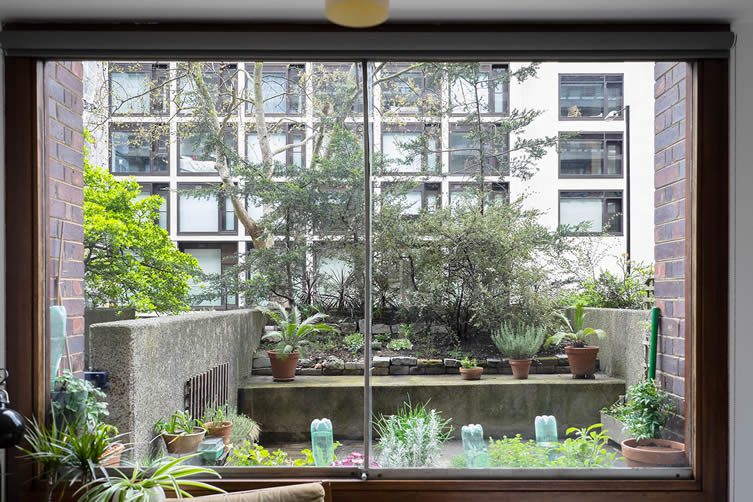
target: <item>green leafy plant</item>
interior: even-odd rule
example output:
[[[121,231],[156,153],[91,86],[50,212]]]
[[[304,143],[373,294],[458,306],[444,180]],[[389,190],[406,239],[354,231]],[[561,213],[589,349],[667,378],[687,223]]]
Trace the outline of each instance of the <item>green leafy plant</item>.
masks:
[[[297,459],[293,460],[292,465],[299,467],[311,466],[315,465],[315,460],[312,449],[304,449],[300,452],[304,457]],[[333,446],[335,451],[343,445],[338,441],[334,441]],[[333,457],[332,462],[333,464],[338,461],[336,453]]]
[[[470,358],[466,355],[460,362],[461,367],[467,369],[474,368],[478,367],[478,363],[476,358]]]
[[[344,337],[344,343],[347,349],[354,355],[358,353],[363,350],[364,346],[364,335],[360,333],[354,333]]]
[[[381,334],[376,334],[374,337],[375,340],[383,344],[387,344],[391,341],[392,337],[390,333],[379,333]]]
[[[587,315],[582,304],[577,304],[574,308],[573,323],[562,313],[558,311],[558,315],[565,327],[565,331],[561,331],[549,337],[546,341],[546,345],[558,345],[564,341],[568,342],[575,347],[584,347],[591,336],[595,336],[601,340],[607,336],[604,330],[583,326]]]
[[[532,440],[524,440],[520,434],[510,438],[504,435],[502,439],[495,440],[490,437],[488,450],[489,458],[489,465],[493,467],[507,467],[528,468],[545,467],[549,465],[549,449],[544,447],[538,446],[536,442]]]
[[[272,303],[272,308],[261,308],[262,312],[269,316],[278,326],[278,330],[262,336],[262,340],[274,342],[278,358],[285,358],[290,354],[296,352],[304,354],[304,347],[310,343],[308,339],[313,333],[336,332],[336,328],[319,321],[328,317],[326,314],[317,313],[303,320],[297,307],[293,306],[290,313],[280,304]]]
[[[407,339],[403,338],[396,339],[392,340],[388,343],[387,348],[391,350],[397,351],[406,350],[413,350],[413,345],[411,341]]]
[[[195,427],[202,427],[201,422],[193,418],[190,413],[183,411],[176,411],[166,420],[159,420],[155,425],[154,429],[157,434],[167,433],[168,434],[183,435],[193,433]]]
[[[230,440],[231,444],[239,444],[247,440],[255,443],[258,439],[261,431],[259,424],[251,418],[244,414],[236,411],[238,410],[230,410],[225,419],[233,423],[233,427],[230,436]]]
[[[431,467],[436,465],[441,453],[442,445],[452,437],[451,419],[443,420],[440,413],[433,409],[427,409],[427,403],[413,407],[409,400],[395,414],[386,416],[381,415],[374,421],[374,426],[379,438],[378,447],[379,451],[378,462],[383,467]]]
[[[626,430],[636,439],[650,439],[659,438],[662,430],[674,410],[674,407],[667,392],[657,386],[654,380],[650,379],[631,386],[628,390],[625,404],[617,403],[605,411],[623,422]]]
[[[274,451],[270,451],[258,444],[254,444],[247,440],[243,440],[241,443],[233,447],[228,456],[227,463],[233,466],[280,466],[288,464],[288,454],[279,449]]]
[[[621,270],[621,276],[610,271],[606,270],[601,271],[597,277],[589,277],[581,281],[577,292],[568,296],[565,300],[567,305],[582,303],[588,307],[630,309],[648,309],[654,300],[649,294],[649,287],[654,275],[653,266],[638,262],[631,262],[623,257],[618,260]]]
[[[174,458],[167,457],[152,471],[135,466],[129,475],[115,468],[115,473],[87,483],[74,493],[80,502],[101,502],[124,501],[147,502],[164,497],[165,493],[173,493],[179,498],[193,498],[185,489],[194,488],[225,494],[224,490],[203,482],[191,479],[184,479],[193,476],[221,476],[214,470],[206,467],[187,465],[182,464],[197,455],[189,455],[184,457]]]
[[[408,323],[404,323],[399,325],[399,333],[400,337],[410,340],[415,336],[413,324]]]
[[[51,403],[53,420],[57,421],[59,426],[63,427],[66,423],[78,427],[95,424],[109,414],[105,393],[88,381],[77,377],[68,370],[64,370],[63,374],[56,377],[53,382],[53,390],[51,394]]]
[[[610,438],[600,422],[585,428],[570,427],[566,430],[566,434],[575,436],[566,439],[554,450],[558,457],[552,461],[552,467],[582,467],[586,468],[601,467],[612,467],[617,459],[617,453],[608,450],[607,445]]]
[[[521,324],[516,327],[509,321],[506,321],[501,324],[499,329],[491,336],[493,342],[502,355],[514,360],[529,359],[535,356],[541,348],[546,336],[544,329],[533,325]]]
[[[229,413],[229,404],[225,403],[225,404],[212,407],[208,408],[197,422],[202,427],[207,423],[220,423],[225,421],[229,421],[228,417]]]

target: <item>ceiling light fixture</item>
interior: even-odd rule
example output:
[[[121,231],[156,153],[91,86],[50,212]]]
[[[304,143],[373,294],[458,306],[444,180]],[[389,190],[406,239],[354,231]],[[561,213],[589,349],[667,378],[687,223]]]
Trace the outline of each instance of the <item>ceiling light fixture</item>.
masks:
[[[342,26],[354,28],[364,28],[376,26],[383,23],[388,19],[389,13],[389,0],[326,0],[325,5],[325,12],[328,19],[332,22]]]

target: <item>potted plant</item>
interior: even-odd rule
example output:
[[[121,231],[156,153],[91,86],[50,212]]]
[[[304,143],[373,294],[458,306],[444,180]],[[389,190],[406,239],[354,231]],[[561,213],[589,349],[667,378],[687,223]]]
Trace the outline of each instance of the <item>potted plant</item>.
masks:
[[[658,466],[676,466],[687,465],[684,443],[661,439],[661,432],[674,409],[667,393],[658,387],[653,378],[629,387],[626,403],[616,410],[617,418],[624,423],[625,428],[632,437],[621,442],[622,452],[629,466],[635,467]]]
[[[270,332],[261,338],[265,341],[271,341],[276,344],[274,349],[268,351],[274,381],[292,381],[295,377],[295,371],[297,363],[304,351],[304,346],[310,343],[308,337],[316,333],[337,331],[333,327],[319,321],[329,317],[325,314],[317,313],[302,321],[300,313],[297,307],[293,306],[289,314],[280,304],[272,303],[272,309],[262,308],[262,312],[269,316],[278,326],[278,331]]]
[[[466,356],[460,362],[460,372],[462,380],[480,380],[481,376],[483,372],[483,368],[479,366],[475,358],[471,359]]]
[[[199,445],[206,435],[206,429],[198,425],[197,421],[187,412],[181,411],[176,411],[169,417],[167,421],[159,420],[155,426],[155,430],[164,440],[168,453],[175,454],[182,454],[193,453],[197,451]]]
[[[602,330],[584,326],[586,315],[583,304],[579,303],[575,306],[572,324],[564,314],[558,313],[567,330],[558,332],[547,339],[545,345],[558,345],[564,341],[568,343],[565,349],[573,378],[594,379],[595,365],[599,347],[587,345],[588,338],[592,336],[602,339],[606,337],[606,333]]]
[[[207,410],[201,420],[202,426],[206,429],[208,437],[221,437],[226,446],[230,445],[230,440],[233,427],[233,421],[229,420],[228,405],[224,405],[215,407]]]
[[[523,324],[519,325],[517,329],[513,327],[512,323],[508,321],[502,323],[499,330],[492,335],[492,340],[495,345],[502,355],[508,357],[514,379],[527,379],[532,361],[532,359],[538,352],[545,338],[545,334],[543,330],[535,326]]]
[[[190,476],[205,475],[220,477],[215,470],[205,467],[180,464],[197,455],[190,455],[177,458],[166,458],[153,469],[145,469],[135,466],[132,472],[127,474],[116,469],[114,473],[92,481],[79,488],[75,494],[80,502],[106,502],[124,500],[131,500],[143,502],[160,502],[166,500],[166,491],[180,498],[188,498],[192,497],[185,489],[192,488],[221,493],[226,492],[216,487],[194,479],[183,479]]]
[[[108,415],[106,395],[89,381],[74,376],[69,370],[65,370],[62,374],[56,377],[53,382],[53,389],[51,393],[51,406],[53,419],[60,427],[69,424],[79,427],[97,422],[103,417]]]

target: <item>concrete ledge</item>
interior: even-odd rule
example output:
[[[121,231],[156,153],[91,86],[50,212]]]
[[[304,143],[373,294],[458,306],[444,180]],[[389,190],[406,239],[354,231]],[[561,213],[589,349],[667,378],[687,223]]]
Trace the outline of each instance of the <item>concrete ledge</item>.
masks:
[[[531,437],[534,433],[534,419],[536,415],[556,415],[561,436],[567,427],[590,425],[599,421],[601,408],[613,403],[625,390],[625,381],[598,374],[596,380],[573,380],[570,375],[531,375],[528,380],[515,380],[505,375],[488,375],[477,381],[465,381],[454,375],[377,376],[373,378],[373,410],[375,414],[391,414],[409,398],[414,403],[430,402],[430,406],[442,412],[444,417],[453,419],[456,437],[459,437],[459,426],[470,423],[482,423],[486,435],[496,436],[520,434]],[[274,383],[270,377],[253,376],[239,386],[238,408],[259,422],[262,428],[262,441],[302,441],[308,439],[310,423],[314,418],[328,417],[332,420],[336,438],[357,439],[362,438],[363,408],[363,377],[353,376],[330,377],[302,376],[290,383]]]

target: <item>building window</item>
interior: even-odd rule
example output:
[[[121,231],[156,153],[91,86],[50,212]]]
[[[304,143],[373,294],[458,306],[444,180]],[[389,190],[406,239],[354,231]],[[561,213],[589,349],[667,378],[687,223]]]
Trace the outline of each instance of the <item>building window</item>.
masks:
[[[111,114],[116,115],[141,115],[164,114],[168,111],[167,88],[166,84],[168,72],[168,65],[156,63],[152,64],[133,63],[131,64],[114,64],[110,66],[109,77]]]
[[[200,189],[203,185],[188,185],[182,184],[177,187],[184,192],[178,192],[178,232],[185,234],[235,233],[237,226],[236,220],[230,199],[226,197],[219,198],[213,195],[205,196],[189,191]]]
[[[110,169],[113,174],[167,174],[169,161],[167,136],[158,131],[148,128],[140,127],[112,126],[110,133]]]
[[[216,161],[215,148],[208,142],[210,135],[205,131],[200,131],[193,129],[179,129],[178,138],[178,170],[179,174],[217,174],[215,167]],[[236,153],[236,139],[237,135],[234,129],[229,128],[225,132],[223,140],[229,152]]]
[[[452,114],[460,114],[477,113],[477,104],[482,114],[495,114],[506,115],[509,111],[509,73],[507,64],[480,64],[478,72],[473,72],[472,80],[460,78],[452,82],[450,86],[450,108]]]
[[[450,132],[449,139],[449,174],[479,174],[483,165],[485,175],[500,176],[507,175],[509,152],[508,153],[509,135],[503,133],[500,128],[493,126],[488,126],[482,131],[480,139],[478,133],[470,130],[466,127],[455,126]]]
[[[305,69],[304,64],[291,64],[287,65],[271,64],[265,64],[262,73],[262,82],[263,110],[266,115],[301,115],[304,111],[304,95],[301,84]],[[250,63],[247,67],[246,93],[250,101],[254,100],[254,74],[255,66]],[[254,114],[254,108],[253,103],[247,103],[246,114]]]
[[[215,106],[218,111],[228,112],[237,90],[237,64],[205,63],[203,67],[203,80],[210,94],[215,100]],[[180,112],[188,113],[201,110],[202,105],[199,96],[199,90],[196,86],[192,75],[188,74],[188,68],[182,64],[178,66],[178,71],[182,74],[177,83],[177,94],[176,103]]]
[[[610,111],[620,112],[623,106],[623,75],[564,75],[560,75],[559,85],[560,118],[569,119],[605,118]]]
[[[237,244],[233,243],[212,244],[208,243],[186,243],[181,245],[182,251],[193,256],[198,261],[199,267],[205,275],[220,275],[229,267],[237,263]],[[195,279],[191,282],[190,294],[194,299],[191,305],[196,308],[209,307],[232,307],[237,305],[237,298],[235,294],[230,294],[226,291],[210,291],[207,281]]]
[[[305,162],[305,148],[303,144],[305,137],[302,130],[295,128],[289,128],[288,130],[278,131],[269,133],[269,141],[271,150],[274,154],[273,159],[274,165],[274,174],[278,176],[283,176],[287,173],[291,167],[298,169],[304,168]],[[257,132],[249,132],[246,138],[246,157],[248,161],[253,164],[262,164],[262,159],[261,148]],[[295,145],[290,148],[284,149],[285,145]]]
[[[623,191],[600,192],[590,191],[562,191],[559,196],[559,225],[569,233],[575,235],[590,235],[606,233],[617,235],[622,235],[623,211],[622,207]]]
[[[584,133],[573,135],[561,133],[560,137],[559,160],[559,169],[560,177],[621,177],[623,172],[623,133]]]
[[[449,186],[449,197],[450,207],[455,208],[466,206],[478,206],[480,194],[480,186],[476,183],[451,183]],[[502,203],[509,201],[509,183],[503,182],[499,183],[484,183],[484,200],[486,205]]]
[[[382,143],[381,147],[383,164],[385,173],[417,173],[424,172],[437,173],[440,162],[440,149],[438,133],[438,126],[426,125],[414,125],[397,128],[387,128],[382,133]]]
[[[429,103],[433,101],[438,103],[440,99],[431,100],[429,96],[436,93],[440,87],[433,77],[425,74],[422,69],[411,69],[411,64],[390,64],[382,72],[382,78],[385,79],[381,85],[383,111],[404,114],[426,113]]]
[[[168,197],[169,185],[162,183],[140,183],[142,190],[138,198],[140,200],[153,195],[160,196],[162,200],[159,210],[158,223],[161,228],[169,231],[169,225],[168,227],[169,218],[168,203],[169,205]]]
[[[402,215],[409,216],[415,216],[424,211],[432,213],[441,206],[441,183],[430,182],[426,183],[420,183],[408,188],[391,183],[384,183],[383,188],[384,201],[391,202],[400,205]]]

